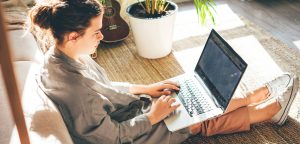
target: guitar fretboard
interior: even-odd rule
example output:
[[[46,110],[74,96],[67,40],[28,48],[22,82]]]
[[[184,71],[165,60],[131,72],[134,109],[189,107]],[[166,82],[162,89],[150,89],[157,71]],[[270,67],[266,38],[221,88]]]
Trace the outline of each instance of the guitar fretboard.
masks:
[[[106,7],[110,7],[111,9],[112,5],[111,0],[105,0],[105,5]]]

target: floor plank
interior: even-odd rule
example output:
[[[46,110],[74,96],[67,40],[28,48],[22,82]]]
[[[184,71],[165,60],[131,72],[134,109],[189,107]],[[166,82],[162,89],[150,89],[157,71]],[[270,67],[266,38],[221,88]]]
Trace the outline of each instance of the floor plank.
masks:
[[[227,4],[235,13],[248,19],[272,34],[275,37],[279,39],[285,43],[291,48],[298,49],[300,52],[300,0],[216,0],[217,5]],[[179,4],[179,10],[186,10],[194,8],[193,2],[185,2]]]
[[[256,24],[260,26],[269,32],[271,32],[273,36],[280,39],[280,40],[289,45],[289,47],[299,49],[300,51],[300,46],[297,47],[295,44],[296,41],[300,41],[300,0],[252,0],[248,1],[234,0],[217,0],[217,4],[223,3],[227,3],[232,9],[236,13],[245,17]]]

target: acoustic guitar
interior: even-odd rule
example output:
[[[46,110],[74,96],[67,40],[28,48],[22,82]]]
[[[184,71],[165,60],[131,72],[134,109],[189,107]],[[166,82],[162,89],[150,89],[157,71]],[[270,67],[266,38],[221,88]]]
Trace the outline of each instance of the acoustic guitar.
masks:
[[[120,4],[115,0],[105,0],[104,14],[103,17],[103,25],[101,31],[104,37],[102,41],[108,43],[116,42],[120,41],[124,39],[128,36],[129,32],[129,27],[127,23],[121,18],[120,13]]]

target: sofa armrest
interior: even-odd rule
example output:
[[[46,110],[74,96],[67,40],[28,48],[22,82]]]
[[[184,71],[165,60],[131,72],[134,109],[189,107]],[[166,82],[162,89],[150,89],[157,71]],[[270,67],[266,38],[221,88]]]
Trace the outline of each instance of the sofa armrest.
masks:
[[[60,113],[56,107],[50,99],[39,89],[37,84],[35,78],[36,73],[38,73],[40,69],[40,65],[34,62],[28,61],[18,61],[14,63],[15,72],[18,86],[20,91],[21,101],[29,136],[31,143],[44,144],[51,144],[56,143],[67,144],[71,144],[73,143],[70,135]],[[5,91],[0,91],[1,104],[0,107],[0,114],[6,114],[1,116],[0,120],[1,124],[0,127],[1,131],[0,142],[3,143],[20,143],[17,130],[15,126],[11,115],[7,98]],[[3,79],[0,74],[0,90],[5,89],[3,83]],[[3,106],[7,106],[4,109]]]
[[[13,30],[8,32],[9,39],[11,46],[12,61],[32,61],[40,63],[44,62],[43,61],[43,54],[38,45],[33,35],[25,30]]]

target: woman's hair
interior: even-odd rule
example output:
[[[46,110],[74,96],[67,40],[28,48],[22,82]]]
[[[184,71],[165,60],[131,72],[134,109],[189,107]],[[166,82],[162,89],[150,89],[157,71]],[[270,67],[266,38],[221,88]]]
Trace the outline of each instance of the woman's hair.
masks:
[[[34,34],[38,32],[40,28],[49,31],[58,44],[62,43],[64,39],[64,35],[70,32],[77,32],[82,35],[84,34],[85,30],[90,24],[90,20],[95,17],[101,14],[101,6],[97,0],[61,0],[51,1],[47,0],[47,2],[41,3],[36,4],[29,12],[29,22],[28,24],[29,28]],[[41,38],[40,37],[36,35],[37,38]],[[39,28],[35,27],[38,26]]]

